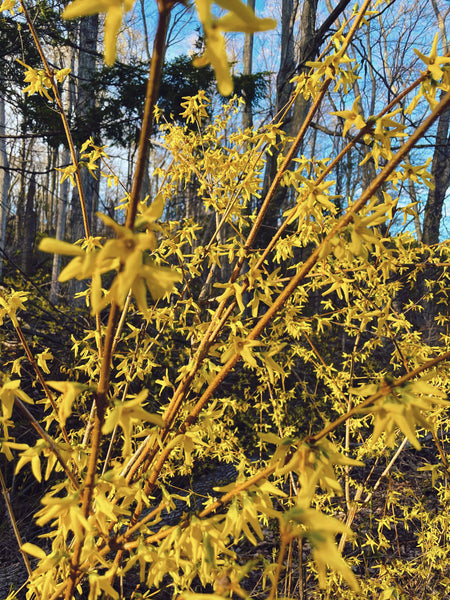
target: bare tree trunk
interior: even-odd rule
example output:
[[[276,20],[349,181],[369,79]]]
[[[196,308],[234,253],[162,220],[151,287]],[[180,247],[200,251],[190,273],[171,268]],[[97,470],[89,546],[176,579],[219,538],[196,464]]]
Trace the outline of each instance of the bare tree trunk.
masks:
[[[21,132],[22,136],[20,151],[19,184],[19,189],[17,201],[14,228],[14,248],[20,248],[21,244],[20,243],[23,233],[23,225],[26,195],[25,173],[26,161],[26,153],[25,118],[26,120],[25,113],[22,118]],[[25,102],[24,113],[26,112],[26,104]]]
[[[290,81],[295,71],[294,40],[294,28],[299,0],[289,0],[283,0],[282,4],[281,33],[281,48],[280,67],[277,75],[275,111],[278,115],[288,102],[293,90],[293,85]],[[269,207],[257,238],[256,243],[258,247],[263,248],[267,246],[274,234],[286,192],[285,188],[279,188]],[[277,154],[268,155],[264,179],[263,197],[266,195],[275,176],[277,168]],[[288,128],[292,114],[287,114],[283,120]],[[316,3],[317,0],[305,0],[304,6],[310,2]]]
[[[297,60],[294,56],[294,27],[299,6],[299,0],[283,0],[282,9],[282,43],[280,68],[277,78],[277,91],[276,112],[281,111],[289,101],[292,91],[292,86],[289,82],[293,75],[307,69],[304,63],[315,59],[326,36],[333,24],[350,2],[350,0],[340,0],[316,32],[316,24],[318,0],[304,0],[301,7],[300,31]],[[273,235],[287,195],[287,188],[279,187],[266,214],[257,242],[258,247],[266,247]],[[304,120],[309,109],[309,103],[300,94],[296,100],[293,108],[284,117],[284,121],[287,132],[290,136],[295,136]],[[276,155],[268,157],[265,175],[263,197],[267,192],[276,173],[277,166]]]
[[[33,172],[28,187],[24,214],[23,225],[24,225],[22,241],[21,264],[23,271],[28,274],[32,272],[32,253],[35,240],[36,230],[36,219],[37,217],[35,209],[36,185],[36,178],[34,170]]]
[[[0,281],[2,280],[3,274],[3,252],[6,247],[6,228],[8,215],[9,203],[8,201],[10,182],[9,161],[6,149],[6,143],[5,138],[0,137]],[[2,94],[0,97],[0,136],[5,135],[5,100]]]
[[[75,109],[78,129],[84,141],[91,136],[95,137],[99,131],[93,117],[93,110],[95,106],[95,95],[92,89],[92,78],[96,70],[97,60],[96,56],[99,24],[98,15],[95,15],[82,19],[80,23],[78,67],[78,80],[77,99]],[[85,198],[88,217],[92,226],[92,216],[98,203],[98,183],[87,170],[83,169],[81,173],[81,177]],[[75,187],[72,199],[72,239],[75,241],[85,236],[79,203],[79,196]]]
[[[435,148],[433,158],[431,171],[435,187],[429,190],[425,210],[423,226],[423,242],[426,244],[435,244],[439,242],[440,227],[443,206],[447,190],[450,184],[450,137],[449,133],[450,117],[450,110],[448,110],[440,116],[437,127]]]
[[[95,94],[92,88],[92,78],[96,70],[97,60],[96,56],[99,24],[98,15],[93,15],[81,20],[80,25],[79,41],[77,102],[75,107],[76,119],[78,130],[84,142],[91,136],[97,138],[98,126],[93,117],[93,110],[95,106]],[[98,205],[98,182],[87,169],[82,169],[81,174],[81,181],[85,198],[86,209],[92,234],[93,215]],[[85,238],[85,233],[78,189],[74,188],[72,196],[71,209],[71,232],[72,240],[76,241]],[[84,283],[72,279],[69,283],[70,296],[72,300],[83,288]]]
[[[70,187],[69,180],[67,179],[61,184],[59,192],[55,193],[54,188],[52,191],[52,196],[56,196],[56,239],[63,240],[66,232],[66,221]],[[50,299],[52,303],[57,303],[60,289],[58,279],[60,271],[61,261],[61,256],[58,254],[53,254],[51,286],[50,291]],[[73,110],[75,103],[75,89],[72,78],[68,78],[65,82],[63,91],[64,103],[64,110],[66,115],[70,116]],[[67,54],[67,62],[70,66],[73,73],[75,64],[75,53],[73,47],[68,47],[65,53]],[[61,153],[61,163],[65,166],[71,164],[71,156],[68,148],[64,147]]]
[[[431,172],[433,177],[435,188],[429,191],[425,210],[423,226],[423,242],[426,244],[434,244],[439,242],[440,226],[442,215],[442,211],[446,193],[450,185],[450,110],[448,110],[440,116],[437,127],[435,148],[432,163],[432,167]],[[443,49],[443,54],[446,54],[449,50],[445,21],[440,11],[436,0],[431,0],[441,34]]]
[[[317,11],[318,0],[308,0],[304,2],[302,9],[300,29],[300,40],[298,52],[298,62],[297,71],[300,73],[309,69],[304,64],[309,60],[313,60],[317,51],[311,49],[318,45],[315,36],[315,31]],[[308,112],[310,106],[310,102],[305,100],[303,95],[299,94],[294,103],[293,113],[289,129],[289,135],[294,136],[296,135]],[[312,51],[313,56],[310,55]]]
[[[243,75],[251,75],[253,70],[253,49],[254,33],[246,33],[245,37],[243,53]],[[246,99],[243,112],[242,121],[242,129],[244,130],[249,127],[252,127],[253,123],[253,112],[251,103]],[[247,0],[247,6],[254,11],[255,9],[255,0]]]

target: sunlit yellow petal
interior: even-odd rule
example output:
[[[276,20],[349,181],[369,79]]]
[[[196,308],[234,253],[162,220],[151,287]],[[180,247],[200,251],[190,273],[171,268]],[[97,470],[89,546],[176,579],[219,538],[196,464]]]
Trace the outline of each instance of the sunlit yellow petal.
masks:
[[[121,6],[109,8],[106,16],[105,23],[104,50],[104,60],[107,65],[112,65],[116,58],[116,43],[123,16],[123,11]]]
[[[82,256],[86,253],[78,246],[73,245],[67,242],[51,238],[45,238],[41,240],[39,246],[39,250],[45,252],[64,255],[71,256]]]
[[[168,268],[145,265],[141,270],[141,275],[145,278],[147,286],[154,300],[161,298],[173,288],[174,283],[180,282],[182,278],[180,274],[174,270]]]
[[[244,20],[234,13],[228,13],[222,17],[217,22],[217,27],[226,32],[230,32],[234,31],[239,32],[250,33],[272,29],[277,26],[275,20],[268,18],[263,18],[259,19],[255,17],[253,13],[249,11],[253,18]]]
[[[80,17],[93,15],[108,10],[111,4],[108,0],[75,0],[66,7],[63,12],[62,15],[64,19],[74,19]]]
[[[226,50],[224,37],[218,29],[212,29],[207,32],[206,39],[207,48],[202,56],[194,60],[194,65],[199,67],[204,66],[210,63],[214,70],[217,82],[219,92],[224,96],[230,95],[233,91],[233,83],[230,72]]]

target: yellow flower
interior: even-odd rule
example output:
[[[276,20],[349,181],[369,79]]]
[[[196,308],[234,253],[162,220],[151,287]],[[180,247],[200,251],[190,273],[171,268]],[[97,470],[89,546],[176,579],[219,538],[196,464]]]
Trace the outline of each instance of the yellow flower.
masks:
[[[36,70],[20,60],[16,59],[20,64],[26,68],[24,82],[30,84],[21,91],[24,93],[28,93],[28,95],[32,95],[38,92],[41,96],[45,96],[48,100],[53,101],[47,90],[51,88],[51,82],[44,70]]]
[[[299,503],[299,505],[284,513],[283,517],[293,535],[307,538],[311,545],[314,560],[318,572],[319,586],[323,588],[326,586],[326,567],[333,569],[340,574],[354,591],[358,591],[359,586],[354,574],[343,558],[336,545],[334,539],[335,535],[339,533],[352,537],[352,531],[337,519],[324,514],[318,510],[314,509],[303,503]],[[293,523],[297,523],[296,527]]]
[[[212,0],[196,0],[196,8],[205,33],[206,48],[203,55],[194,61],[194,66],[201,67],[210,63],[214,69],[219,91],[222,95],[227,96],[233,92],[233,84],[229,69],[224,38],[222,32],[238,31],[249,33],[268,30],[274,28],[276,24],[275,20],[264,18],[257,18],[252,10],[239,0],[217,0],[216,4],[230,12],[218,19],[214,18],[211,14]]]
[[[63,83],[71,71],[71,68],[64,68],[55,72],[54,76],[57,82]]]
[[[106,64],[110,65],[114,63],[116,56],[116,41],[121,25],[124,13],[130,11],[134,4],[134,0],[75,0],[67,6],[63,13],[63,18],[68,19],[74,19],[80,17],[93,15],[99,13],[106,13],[105,23],[104,50],[104,57]]]
[[[431,51],[429,56],[424,55],[418,50],[414,48],[414,51],[419,57],[427,66],[430,72],[433,79],[437,81],[441,79],[444,73],[440,65],[441,64],[446,64],[450,63],[450,57],[441,57],[437,56],[437,47],[439,39],[439,33],[436,33],[433,42]]]
[[[49,238],[42,239],[39,249],[43,251],[72,256],[73,260],[64,268],[59,277],[59,281],[66,281],[72,278],[80,280],[92,277],[91,294],[90,293],[92,313],[98,313],[111,301],[122,307],[130,288],[141,312],[147,312],[147,287],[154,300],[162,297],[173,288],[174,283],[181,281],[181,275],[176,271],[166,267],[161,267],[149,259],[147,252],[156,250],[157,244],[154,232],[148,229],[145,233],[135,233],[128,228],[118,224],[108,216],[99,214],[103,222],[114,230],[117,237],[106,241],[105,245],[98,250],[90,247],[87,252],[77,246]],[[157,197],[154,204],[149,207],[142,219],[151,227],[154,220],[162,213],[161,199]],[[108,292],[103,296],[101,275],[111,270],[116,270],[117,274]]]
[[[0,12],[8,10],[10,11],[11,15],[14,15],[15,13],[16,4],[16,0],[4,0],[1,5],[0,8]],[[18,9],[20,13],[21,12],[22,12],[20,5]]]
[[[78,167],[77,165],[71,164],[64,168],[55,167],[55,170],[62,172],[63,174],[60,181],[61,185],[66,179],[70,179],[71,184],[74,188],[76,184],[74,175],[77,171]]]
[[[207,111],[208,106],[212,102],[206,97],[206,93],[204,90],[200,90],[195,96],[187,96],[183,97],[184,102],[181,103],[181,107],[185,109],[180,115],[187,123],[194,123],[197,121],[200,126],[201,124],[201,120],[209,118],[208,109]]]
[[[58,414],[59,420],[62,425],[65,425],[67,419],[72,413],[72,408],[73,404],[77,398],[84,390],[88,389],[86,385],[81,384],[77,382],[67,381],[47,381],[47,384],[54,388],[56,390],[61,393],[61,397],[58,401]]]
[[[103,428],[103,433],[107,434],[112,432],[116,426],[120,426],[123,432],[124,440],[123,455],[129,454],[131,447],[131,441],[134,425],[149,422],[160,427],[164,427],[165,423],[161,416],[157,414],[147,412],[142,406],[148,395],[148,390],[143,390],[137,395],[132,397],[132,399],[127,401],[114,403],[111,410],[106,418]]]
[[[358,129],[364,128],[366,124],[364,120],[359,113],[358,104],[359,106],[360,95],[355,100],[352,106],[351,110],[338,111],[334,112],[330,112],[329,114],[338,116],[339,117],[345,119],[344,127],[343,129],[342,136],[345,137],[350,128],[354,126]]]

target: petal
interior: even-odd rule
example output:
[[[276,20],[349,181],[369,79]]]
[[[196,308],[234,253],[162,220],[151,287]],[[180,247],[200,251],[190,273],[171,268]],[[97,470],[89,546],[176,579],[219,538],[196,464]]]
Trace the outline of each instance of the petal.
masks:
[[[176,271],[169,268],[160,267],[145,265],[141,270],[141,274],[145,278],[147,286],[154,300],[161,298],[173,288],[174,283],[182,281],[181,275]]]
[[[145,285],[143,279],[137,278],[132,287],[132,292],[139,310],[145,315],[148,310],[147,297],[147,290]]]
[[[234,13],[229,12],[222,17],[217,21],[217,27],[226,32],[236,31],[250,33],[272,29],[276,27],[276,21],[269,18],[256,18],[252,13],[253,18],[246,20],[244,20]]]
[[[105,12],[109,7],[111,3],[106,0],[76,0],[68,5],[63,12],[62,15],[64,19],[73,19],[84,16],[89,16],[101,12]]]
[[[196,6],[198,15],[201,22],[205,25],[210,23],[211,19],[210,10],[211,4],[211,0],[196,0]]]
[[[116,235],[122,237],[128,234],[132,234],[131,230],[124,226],[122,226],[117,223],[109,216],[102,213],[96,213],[99,218],[105,223],[105,225],[111,228],[115,231]]]
[[[203,66],[209,62],[214,69],[217,82],[218,89],[221,95],[228,96],[233,92],[233,83],[231,78],[225,44],[225,39],[218,29],[214,28],[206,31],[206,49],[204,55],[194,61],[194,66]]]
[[[51,238],[45,238],[41,240],[39,246],[39,250],[50,253],[65,255],[70,256],[82,256],[86,253],[78,246],[73,245],[67,242]]]
[[[121,6],[117,6],[109,9],[106,16],[105,23],[104,48],[104,60],[107,65],[111,65],[115,62],[116,56],[116,44],[123,17],[123,11]]]
[[[83,271],[83,260],[81,257],[77,257],[70,261],[69,263],[61,272],[58,278],[58,281],[63,282],[67,281],[73,278],[78,278],[79,274]]]

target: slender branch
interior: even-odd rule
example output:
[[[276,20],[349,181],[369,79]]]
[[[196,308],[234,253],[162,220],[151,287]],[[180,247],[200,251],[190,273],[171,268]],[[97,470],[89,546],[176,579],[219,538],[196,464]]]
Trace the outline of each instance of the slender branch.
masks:
[[[359,413],[361,409],[370,406],[373,402],[382,397],[390,394],[395,387],[400,387],[421,373],[428,370],[445,361],[450,360],[450,350],[428,361],[419,366],[415,369],[407,373],[390,385],[384,383],[376,393],[357,406],[355,406],[349,411],[335,420],[324,428],[319,433],[307,437],[306,440],[309,443],[315,443],[326,436],[337,427],[342,424],[351,417]]]
[[[98,386],[95,401],[95,409],[94,422],[91,441],[91,452],[90,452],[82,499],[82,512],[84,517],[87,518],[89,514],[95,483],[103,425],[106,411],[108,404],[108,394],[114,337],[119,317],[119,308],[117,304],[113,303],[110,310],[106,334]],[[66,600],[71,600],[77,579],[80,559],[84,543],[84,538],[82,537],[76,540],[72,557],[70,563],[70,574],[65,596]]]
[[[0,484],[7,509],[10,520],[19,548],[21,554],[28,574],[30,577],[32,574],[32,570],[31,565],[29,561],[28,555],[22,550],[22,540],[15,516],[13,511],[5,481],[3,475],[2,471],[0,469]]]
[[[51,392],[47,384],[32,352],[21,329],[20,325],[16,318],[12,318],[13,325],[20,340],[28,359],[29,360],[44,391],[53,409],[55,415],[55,419],[58,423],[58,425],[63,435],[65,442],[70,445],[70,442],[65,426],[60,423],[58,415],[58,408]]]
[[[273,600],[277,597],[278,593],[278,585],[283,567],[284,559],[286,552],[287,547],[286,540],[286,534],[281,531],[281,542],[277,560],[276,567],[274,575],[268,600]]]
[[[171,11],[176,1],[159,0],[158,4],[159,16],[157,28],[155,35],[149,78],[148,80],[143,120],[140,135],[137,161],[127,214],[126,221],[126,226],[131,229],[133,228],[136,215],[146,168],[149,145],[153,123],[153,112],[158,96],[160,76],[164,59],[167,29],[169,24]]]
[[[409,438],[405,437],[386,467],[381,474],[371,491],[366,496],[363,502],[364,506],[369,502],[376,490],[380,485],[384,477],[388,474],[405,447]],[[346,520],[346,526],[350,528],[357,513],[358,509],[358,503],[361,497],[364,487],[362,485],[357,491]],[[347,537],[346,533],[343,533],[340,539],[338,548],[341,553],[343,551]]]
[[[43,64],[46,75],[49,79],[62,121],[72,160],[73,165],[76,169],[74,176],[78,190],[82,213],[85,232],[88,239],[90,236],[89,221],[83,188],[81,180],[80,170],[74,145],[69,125],[56,82],[54,76],[53,72],[47,60],[41,43],[27,9],[23,0],[20,0],[21,7],[40,57]]]
[[[126,220],[126,227],[133,229],[145,171],[153,118],[153,110],[158,94],[159,81],[163,63],[166,36],[171,10],[176,2],[160,0],[158,4],[159,17],[154,46],[146,97],[143,122],[141,132],[137,162]],[[90,453],[82,500],[82,511],[85,518],[89,515],[97,470],[103,423],[108,405],[108,393],[110,382],[111,365],[115,340],[120,316],[118,304],[113,303],[110,310],[103,349],[103,353],[98,386],[96,396],[96,409],[92,434]],[[79,567],[84,538],[76,540],[70,563],[70,574],[65,594],[66,600],[71,600],[79,574]]]

